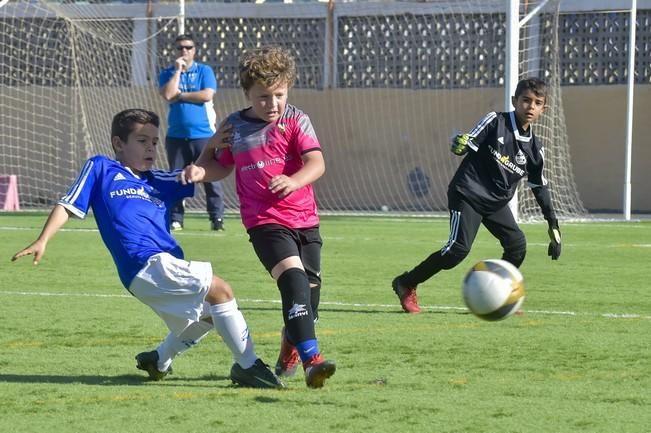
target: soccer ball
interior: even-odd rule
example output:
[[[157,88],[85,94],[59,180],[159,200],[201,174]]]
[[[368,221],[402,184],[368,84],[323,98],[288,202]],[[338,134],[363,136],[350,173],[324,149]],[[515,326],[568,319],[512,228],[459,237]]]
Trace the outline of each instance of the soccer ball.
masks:
[[[505,319],[519,310],[524,300],[525,296],[523,277],[520,271],[512,264],[504,260],[493,259],[481,261],[474,265],[466,275],[462,284],[462,290],[464,302],[470,311],[479,318],[490,321],[495,321]]]

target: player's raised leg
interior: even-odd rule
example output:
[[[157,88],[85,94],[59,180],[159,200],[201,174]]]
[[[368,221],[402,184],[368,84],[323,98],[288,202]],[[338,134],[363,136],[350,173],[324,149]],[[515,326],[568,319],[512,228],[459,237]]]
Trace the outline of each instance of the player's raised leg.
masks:
[[[450,232],[448,240],[441,249],[431,254],[424,260],[409,271],[394,278],[392,285],[394,291],[400,300],[403,310],[409,313],[420,313],[416,297],[416,287],[429,279],[440,271],[454,268],[467,256],[473,243],[482,220],[482,216],[457,195],[448,195],[448,205],[450,209]]]
[[[257,357],[247,324],[242,314],[239,310],[230,285],[222,279],[212,274],[211,264],[207,262],[189,262],[164,253],[151,257],[132,282],[129,288],[132,294],[149,306],[164,320],[168,327],[178,338],[169,340],[175,347],[170,351],[179,351],[184,337],[202,337],[207,331],[205,324],[197,325],[188,329],[178,328],[182,320],[200,323],[206,323],[200,319],[209,315],[213,325],[233,354],[235,362],[231,370],[231,380],[240,385],[261,388],[281,388],[283,385],[270,369]],[[159,356],[156,366],[164,372],[164,365],[159,365],[160,355],[158,350],[153,352],[152,357]]]

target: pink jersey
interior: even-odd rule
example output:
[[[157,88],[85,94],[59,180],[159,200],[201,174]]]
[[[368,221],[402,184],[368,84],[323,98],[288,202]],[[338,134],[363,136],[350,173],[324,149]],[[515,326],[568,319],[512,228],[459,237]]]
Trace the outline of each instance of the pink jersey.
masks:
[[[288,104],[282,116],[278,121],[271,123],[243,116],[243,111],[230,114],[227,121],[233,125],[233,139],[231,147],[218,151],[215,157],[220,164],[226,167],[235,166],[236,176],[236,188],[240,203],[240,212],[243,224],[248,229],[264,224],[278,224],[292,228],[304,228],[318,226],[319,218],[312,185],[308,185],[282,198],[267,189],[272,176],[283,174],[290,176],[296,172],[303,166],[302,155],[311,151],[321,151],[320,145],[308,116],[296,107]]]

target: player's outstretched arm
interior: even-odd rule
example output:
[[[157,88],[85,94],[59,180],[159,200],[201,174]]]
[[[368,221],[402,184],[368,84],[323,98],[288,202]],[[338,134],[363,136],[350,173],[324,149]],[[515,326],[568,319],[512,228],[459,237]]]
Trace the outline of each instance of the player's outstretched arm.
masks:
[[[198,160],[197,165],[204,170],[203,182],[212,182],[221,180],[229,176],[233,170],[233,166],[226,167],[221,165],[219,162],[213,159],[210,159],[204,163]]]
[[[232,167],[225,167],[215,160],[215,153],[220,149],[227,148],[230,144],[232,140],[232,126],[224,120],[219,126],[216,132],[202,151],[196,162],[185,167],[179,175],[178,180],[182,184],[202,182],[211,182],[221,180],[227,177],[232,171]]]
[[[468,146],[471,141],[471,138],[469,134],[456,134],[451,138],[450,147],[450,151],[456,155],[461,156],[468,152]]]
[[[69,213],[62,205],[56,205],[51,212],[38,238],[31,244],[18,252],[12,257],[11,261],[15,261],[19,258],[29,255],[34,255],[33,264],[35,265],[39,263],[44,254],[48,242],[56,232],[69,220]]]
[[[192,183],[197,183],[203,181],[206,173],[206,170],[202,167],[198,166],[194,164],[190,164],[183,169],[178,176],[177,179],[178,182],[184,185]]]
[[[232,145],[233,129],[233,125],[228,122],[228,119],[224,119],[220,124],[215,133],[201,153],[195,164],[205,170],[203,181],[208,182],[221,180],[227,177],[233,170],[232,166],[225,167],[215,159],[216,154],[219,150],[228,148]]]
[[[177,181],[184,185],[189,183],[208,182],[212,182],[221,180],[227,177],[232,171],[234,167],[224,167],[215,160],[213,159],[204,163],[199,160],[194,164],[190,164],[183,169],[178,176]]]

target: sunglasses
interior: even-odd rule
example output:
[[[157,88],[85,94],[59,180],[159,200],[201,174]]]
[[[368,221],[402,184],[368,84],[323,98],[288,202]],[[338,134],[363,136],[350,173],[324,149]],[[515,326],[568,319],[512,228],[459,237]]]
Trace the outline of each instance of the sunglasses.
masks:
[[[180,51],[183,50],[189,50],[187,51],[194,49],[194,46],[187,46],[181,45],[176,47],[176,49]]]

